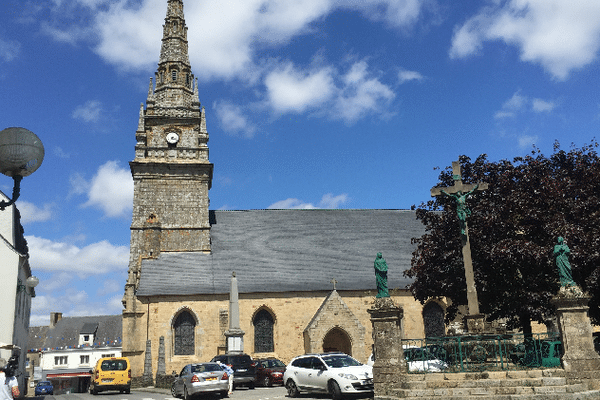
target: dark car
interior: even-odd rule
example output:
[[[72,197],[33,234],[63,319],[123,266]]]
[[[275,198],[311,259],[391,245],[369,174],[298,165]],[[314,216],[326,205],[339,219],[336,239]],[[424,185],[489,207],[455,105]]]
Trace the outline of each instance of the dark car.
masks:
[[[212,358],[211,362],[218,362],[230,366],[234,371],[234,386],[247,386],[251,389],[254,389],[256,381],[256,364],[248,354],[227,354],[225,355],[219,355]]]
[[[264,386],[283,385],[283,375],[286,368],[285,364],[281,361],[275,358],[270,358],[266,359],[262,359],[256,360],[256,368],[257,382]]]
[[[51,382],[49,381],[41,381],[36,384],[34,391],[35,392],[35,396],[46,395],[53,395],[53,386]]]

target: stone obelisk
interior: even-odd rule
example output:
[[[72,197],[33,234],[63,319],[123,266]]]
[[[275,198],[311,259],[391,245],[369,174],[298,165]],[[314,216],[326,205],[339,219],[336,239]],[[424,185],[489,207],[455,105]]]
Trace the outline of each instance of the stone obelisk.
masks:
[[[245,333],[240,327],[238,286],[235,271],[232,274],[230,290],[229,313],[229,329],[224,333],[227,338],[227,354],[236,354],[243,353],[244,350],[243,345],[243,337]]]

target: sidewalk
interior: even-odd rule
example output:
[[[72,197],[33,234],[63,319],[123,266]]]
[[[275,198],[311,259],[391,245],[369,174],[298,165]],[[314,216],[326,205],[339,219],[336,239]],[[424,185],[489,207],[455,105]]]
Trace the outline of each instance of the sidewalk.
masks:
[[[170,395],[171,393],[170,389],[158,388],[152,387],[154,386],[150,386],[148,387],[132,388],[131,391],[146,392],[155,393],[166,394]]]

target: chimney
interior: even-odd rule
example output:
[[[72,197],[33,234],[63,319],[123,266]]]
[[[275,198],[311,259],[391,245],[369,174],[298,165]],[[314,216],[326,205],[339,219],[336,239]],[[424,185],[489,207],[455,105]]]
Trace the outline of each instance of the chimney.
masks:
[[[56,324],[56,323],[62,319],[62,313],[56,312],[51,312],[50,315],[50,328],[53,328]]]

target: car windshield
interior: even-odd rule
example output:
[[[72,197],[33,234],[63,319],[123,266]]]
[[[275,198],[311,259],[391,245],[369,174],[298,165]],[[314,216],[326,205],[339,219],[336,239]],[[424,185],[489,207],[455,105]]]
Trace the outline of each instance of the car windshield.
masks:
[[[41,381],[43,382],[39,382],[38,385],[39,386],[48,386],[52,384],[48,381]]]
[[[327,365],[328,367],[333,368],[339,368],[353,366],[358,366],[362,365],[361,363],[349,356],[345,355],[331,355],[329,356],[323,356],[322,359]]]
[[[198,373],[209,372],[218,371],[218,372],[222,371],[221,367],[217,364],[196,364],[191,366],[192,373]]]
[[[267,368],[284,367],[285,367],[285,364],[281,361],[276,359],[274,360],[267,360],[263,362],[263,366]]]

